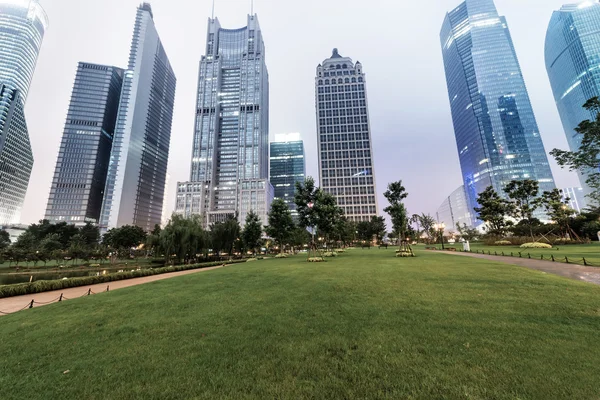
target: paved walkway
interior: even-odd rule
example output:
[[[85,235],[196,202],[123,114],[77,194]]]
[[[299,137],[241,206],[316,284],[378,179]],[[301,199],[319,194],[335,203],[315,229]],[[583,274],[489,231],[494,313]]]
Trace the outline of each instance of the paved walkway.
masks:
[[[478,254],[457,252],[448,252],[444,254],[476,258],[502,262],[540,271],[568,278],[587,282],[600,285],[600,268],[594,267],[587,267],[578,265],[555,262],[513,257],[494,256]]]
[[[212,270],[224,267],[222,266],[205,268],[176,272],[131,279],[111,282],[101,284],[71,288],[55,291],[46,292],[0,299],[0,317],[5,315],[1,313],[12,313],[27,308],[33,299],[37,303],[33,306],[36,308],[47,304],[37,304],[40,303],[49,303],[54,301],[62,295],[68,299],[72,299],[86,295],[90,289],[95,293],[105,292],[108,286],[111,291],[156,281]]]

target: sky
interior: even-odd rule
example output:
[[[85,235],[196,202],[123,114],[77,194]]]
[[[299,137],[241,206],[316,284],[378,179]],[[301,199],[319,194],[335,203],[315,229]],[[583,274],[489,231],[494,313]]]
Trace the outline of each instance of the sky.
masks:
[[[327,0],[255,0],[254,10],[258,16],[266,47],[266,61],[270,76],[270,136],[280,133],[299,132],[305,142],[308,175],[318,178],[316,136],[314,80],[317,65],[330,56],[335,46],[342,55],[361,62],[365,71],[370,112],[376,179],[381,213],[386,204],[383,195],[388,183],[402,179],[409,194],[406,203],[409,213],[434,213],[445,198],[462,184],[441,53],[439,34],[445,13],[458,5],[459,0]],[[36,222],[44,215],[78,61],[82,61],[126,67],[128,58],[138,0],[40,0],[50,19],[26,107],[26,113],[35,159],[33,171],[21,219],[26,224]],[[189,179],[199,61],[205,50],[207,24],[213,0],[153,0],[152,5],[156,25],[178,80],[169,161],[169,186],[165,205],[171,210],[174,204],[176,182]],[[568,147],[553,97],[544,63],[544,39],[551,13],[569,0],[495,0],[500,14],[506,16],[546,149]],[[232,29],[245,26],[250,9],[250,0],[216,0],[215,14],[223,27]],[[579,186],[577,177],[550,160],[558,187]]]

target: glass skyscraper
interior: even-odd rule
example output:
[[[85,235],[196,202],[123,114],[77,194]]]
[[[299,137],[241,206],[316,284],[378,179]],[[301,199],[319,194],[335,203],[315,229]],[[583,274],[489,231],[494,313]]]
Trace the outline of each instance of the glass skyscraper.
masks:
[[[457,232],[457,224],[465,224],[469,227],[473,227],[474,223],[473,218],[474,211],[469,206],[464,186],[461,186],[445,199],[436,212],[436,219],[438,223],[445,223],[447,232]]]
[[[283,199],[292,212],[292,215],[297,216],[295,200],[296,188],[296,182],[304,182],[306,177],[306,170],[304,144],[299,134],[290,134],[286,135],[275,135],[275,142],[270,142],[270,181],[274,188],[274,195],[275,199]]]
[[[372,217],[378,215],[378,207],[370,126],[366,88],[366,78],[360,62],[354,63],[351,58],[341,56],[336,48],[331,56],[317,67],[316,86],[316,108],[319,152],[319,174],[321,187],[336,198],[337,202],[351,222],[370,221]]]
[[[207,225],[222,221],[231,216],[237,216],[242,225],[248,212],[253,211],[260,215],[264,224],[273,196],[273,189],[268,180],[269,165],[269,81],[265,58],[265,48],[257,15],[249,15],[245,27],[237,29],[223,29],[217,19],[209,19],[207,36],[206,55],[201,58],[197,96],[196,121],[193,142],[190,181],[178,183],[176,212],[184,215],[199,214]]]
[[[529,179],[539,181],[541,191],[551,190],[556,187],[533,111],[505,17],[499,15],[492,0],[467,0],[447,14],[440,34],[450,104],[465,189],[470,209],[476,207],[478,194],[491,185],[499,194],[504,195],[503,189],[510,181]]]
[[[583,108],[583,104],[590,98],[600,96],[600,2],[595,0],[566,5],[553,13],[546,36],[545,51],[545,58],[546,66],[556,102],[570,148],[573,152],[579,150],[583,136],[573,130],[583,121],[589,119],[593,120],[596,116]],[[591,190],[586,183],[587,175],[580,172],[579,175],[582,186],[587,195]]]
[[[44,34],[48,24],[48,18],[37,0],[0,0],[0,226],[19,222],[22,207],[26,193],[33,165],[33,156],[24,112],[25,104],[36,65]]]
[[[167,171],[176,84],[176,78],[155,26],[151,7],[147,2],[138,7],[128,67],[125,72],[106,184],[100,222],[101,230],[130,225],[136,225],[148,231],[152,230],[161,220]]]
[[[124,71],[116,67],[85,63],[79,63],[54,175],[45,218],[52,222],[64,222],[81,225],[87,222],[98,223],[100,216],[120,97]]]

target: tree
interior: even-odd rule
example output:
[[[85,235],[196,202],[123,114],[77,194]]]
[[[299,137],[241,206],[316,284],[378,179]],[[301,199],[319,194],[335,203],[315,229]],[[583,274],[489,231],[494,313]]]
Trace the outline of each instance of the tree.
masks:
[[[403,240],[406,236],[408,224],[408,214],[405,206],[402,201],[408,197],[405,187],[402,185],[402,181],[389,183],[387,191],[384,194],[390,205],[383,210],[391,217],[394,235]]]
[[[474,240],[479,236],[479,232],[478,230],[473,228],[469,228],[466,223],[460,224],[462,223],[458,222],[456,227],[459,234],[465,241],[469,241],[469,242]]]
[[[282,199],[277,199],[271,204],[271,209],[268,215],[268,225],[265,229],[265,232],[279,244],[281,253],[283,253],[285,241],[289,239],[290,235],[294,228],[294,224],[292,216],[288,206]]]
[[[503,235],[511,224],[505,217],[511,213],[511,206],[508,201],[501,198],[491,185],[486,190],[479,194],[477,202],[480,206],[473,209],[479,215],[479,219],[486,223],[488,233],[492,235]]]
[[[108,231],[103,238],[103,244],[117,250],[130,250],[138,247],[145,242],[147,235],[143,229],[137,226],[126,225],[120,228],[115,228]]]
[[[0,252],[5,250],[6,249],[11,245],[10,234],[5,230],[0,230]]]
[[[262,235],[262,226],[260,218],[254,211],[250,211],[246,217],[244,228],[242,232],[242,240],[244,245],[247,249],[252,250],[253,253],[256,253],[256,249],[260,246],[260,242]]]
[[[232,254],[236,240],[239,239],[241,229],[238,221],[236,217],[230,215],[224,222],[219,222],[211,225],[210,236],[213,250],[218,254],[223,253]]]
[[[576,211],[567,205],[570,199],[563,200],[563,195],[562,191],[558,189],[554,189],[553,191],[547,191],[542,194],[541,199],[541,203],[549,217],[559,228],[563,237],[569,236],[572,232],[570,226],[570,222],[574,215],[576,215]]]
[[[180,263],[186,261],[197,258],[202,254],[207,245],[207,235],[203,227],[201,217],[196,215],[187,218],[178,214],[174,214],[164,230],[159,230],[156,226],[149,238],[159,235],[159,244],[156,246],[164,251],[167,261],[171,261],[173,257]]]
[[[161,247],[161,239],[162,229],[159,224],[156,224],[152,232],[148,235],[146,239],[145,246],[147,256],[150,255],[156,255],[156,253],[160,251]]]
[[[419,240],[419,236],[421,235],[420,216],[417,214],[413,214],[410,219],[410,222],[417,225],[417,229],[413,232],[416,237],[416,241],[418,242]]]
[[[379,217],[373,216],[370,222],[372,235],[376,237],[378,244],[382,242],[387,233],[387,228],[384,217]]]
[[[587,175],[586,183],[592,189],[592,193],[588,197],[593,204],[600,205],[600,171],[599,167],[600,149],[600,99],[597,97],[593,97],[586,102],[582,107],[595,116],[594,120],[586,120],[581,122],[575,130],[578,134],[582,136],[581,145],[578,151],[565,151],[558,149],[554,149],[550,154],[554,156],[560,166],[569,167],[571,171],[579,171]]]
[[[373,238],[372,229],[371,223],[366,221],[361,221],[356,224],[356,226],[357,236],[359,240],[367,242],[371,242]]]
[[[87,246],[91,247],[95,247],[99,243],[100,239],[100,235],[99,228],[88,221],[85,225],[80,228],[80,234],[84,239]]]
[[[85,259],[87,250],[86,247],[86,239],[82,234],[78,234],[72,237],[70,246],[68,251],[70,256],[73,260],[74,264],[77,259]]]
[[[532,180],[525,180],[519,181],[513,180],[505,187],[504,191],[512,201],[511,207],[509,207],[510,216],[511,215],[516,218],[518,222],[525,221],[524,223],[529,227],[530,235],[533,241],[535,241],[533,233],[534,218],[533,216],[536,210],[540,207],[539,190],[539,182]]]
[[[431,216],[423,213],[423,214],[419,216],[419,222],[421,226],[423,232],[427,235],[429,243],[433,243],[437,237],[437,233],[435,229],[435,225],[436,223],[435,219]]]

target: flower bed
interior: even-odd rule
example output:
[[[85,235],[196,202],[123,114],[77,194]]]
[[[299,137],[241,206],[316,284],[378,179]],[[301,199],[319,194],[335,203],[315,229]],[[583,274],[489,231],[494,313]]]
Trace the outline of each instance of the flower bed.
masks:
[[[533,243],[526,243],[520,246],[520,248],[527,249],[551,249],[553,248],[550,244],[535,242]]]

